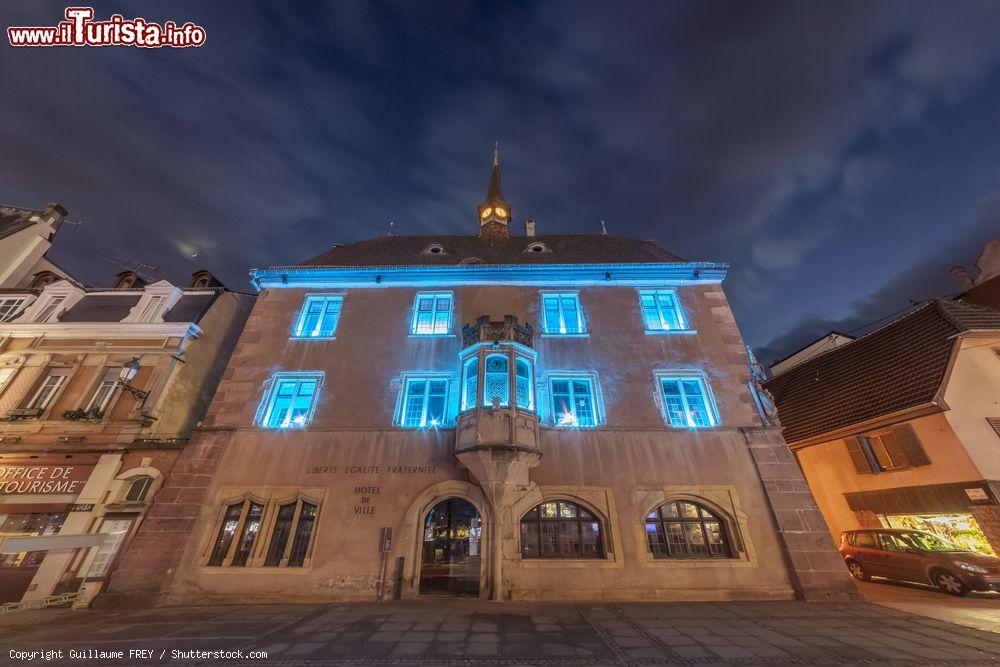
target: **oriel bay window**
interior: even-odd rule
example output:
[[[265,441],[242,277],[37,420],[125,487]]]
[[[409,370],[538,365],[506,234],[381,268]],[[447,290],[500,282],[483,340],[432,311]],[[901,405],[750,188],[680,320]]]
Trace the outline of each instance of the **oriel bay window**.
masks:
[[[449,378],[445,376],[428,376],[413,375],[404,377],[403,384],[403,395],[401,403],[401,413],[397,421],[403,428],[413,428],[436,427],[444,425],[447,419],[447,408],[449,389]]]
[[[276,373],[271,379],[258,409],[257,423],[267,428],[303,428],[309,424],[313,416],[324,376],[322,372],[309,371],[293,373]]]
[[[206,565],[210,567],[305,567],[311,560],[311,549],[315,525],[318,516],[319,502],[300,495],[294,498],[266,500],[249,497],[229,504],[225,508]]]
[[[573,502],[561,500],[547,502],[537,506],[523,516],[520,525],[521,554],[523,558],[591,559],[604,558],[604,547],[600,521],[591,511]]]
[[[534,380],[534,354],[520,351],[525,348],[498,345],[475,350],[472,356],[465,359],[462,366],[462,382],[461,405],[462,411],[470,410],[480,406],[487,409],[510,407],[512,387],[514,394],[514,402],[518,410],[531,411],[536,410]]]
[[[726,533],[724,522],[712,512],[703,506],[689,501],[671,501],[660,506],[648,515],[646,521],[646,534],[650,550],[654,558],[732,558],[732,553]]]
[[[491,407],[495,405],[506,408],[509,403],[509,387],[510,381],[508,373],[508,356],[500,354],[486,356],[484,380],[483,399],[483,407]]]
[[[297,338],[332,338],[335,334],[343,303],[343,297],[339,295],[308,295],[305,300],[299,317],[293,330],[293,336]]]

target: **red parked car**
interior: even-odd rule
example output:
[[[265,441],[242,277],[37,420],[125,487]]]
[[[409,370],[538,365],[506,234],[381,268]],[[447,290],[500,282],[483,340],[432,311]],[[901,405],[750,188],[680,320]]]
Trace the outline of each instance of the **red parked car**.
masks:
[[[845,531],[842,536],[840,551],[851,573],[856,579],[867,581],[873,576],[905,581],[933,584],[949,594],[963,597],[970,591],[1000,591],[1000,559],[968,550],[928,532],[915,530],[879,529]]]

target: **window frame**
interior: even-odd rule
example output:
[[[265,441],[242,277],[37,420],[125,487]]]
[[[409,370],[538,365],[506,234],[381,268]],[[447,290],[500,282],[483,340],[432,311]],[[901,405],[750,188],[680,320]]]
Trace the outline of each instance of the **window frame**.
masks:
[[[510,408],[511,386],[510,378],[511,370],[511,359],[510,355],[504,352],[497,352],[495,353],[489,353],[483,356],[483,363],[481,366],[482,379],[481,384],[482,389],[481,396],[476,396],[481,401],[483,409],[493,409],[492,399],[487,405],[486,397],[488,376],[491,373],[487,369],[490,358],[498,358],[503,359],[504,363],[503,380],[503,395],[497,405],[501,409]],[[493,371],[491,375],[500,376],[499,371]]]
[[[729,522],[725,516],[716,509],[699,500],[684,498],[668,498],[647,512],[642,522],[647,545],[647,551],[654,560],[672,561],[681,560],[714,561],[739,559],[738,554],[731,536]],[[700,527],[705,551],[703,555],[691,553],[692,544],[687,541],[688,532],[683,526],[695,525]],[[681,525],[680,535],[684,538],[684,553],[677,555],[670,554],[669,530],[668,525]],[[676,517],[665,516],[665,508],[679,503],[688,504],[697,508],[698,517],[684,517],[678,507]],[[709,533],[707,524],[717,523],[721,539],[722,551],[718,554],[712,554],[708,537]],[[660,530],[654,533],[661,535],[666,553],[657,554],[654,550],[649,528],[651,524]]]
[[[606,414],[604,409],[603,398],[597,373],[590,371],[555,371],[546,374],[545,379],[549,397],[548,403],[550,425],[555,428],[582,429],[598,428],[606,424]],[[556,416],[557,412],[553,384],[557,381],[568,381],[570,385],[570,400],[576,399],[572,381],[586,381],[590,386],[592,409],[594,413],[594,425],[580,425],[578,420],[574,423],[568,423],[562,424],[558,422]]]
[[[678,430],[688,429],[699,430],[708,430],[720,427],[722,422],[711,386],[706,374],[700,371],[671,371],[658,371],[654,373],[657,401],[664,422],[667,427]],[[697,425],[692,423],[690,406],[687,395],[683,385],[684,381],[698,381],[705,405],[705,411],[710,423],[706,425]],[[664,388],[664,381],[678,381],[681,399],[685,409],[686,425],[676,425],[671,421],[667,398]]]
[[[588,337],[587,321],[580,298],[579,290],[541,290],[540,295],[540,315],[539,319],[542,325],[542,336],[557,338]],[[571,297],[575,301],[576,309],[577,331],[566,331],[566,316],[563,305],[563,298]],[[552,299],[556,299],[559,324],[558,330],[550,330],[548,326],[546,299]]]
[[[121,499],[125,502],[146,502],[153,485],[154,480],[152,476],[148,475],[138,475],[127,480],[129,485]],[[138,498],[131,498],[133,487],[141,482],[143,485],[138,494]]]
[[[339,326],[339,322],[343,315],[346,294],[338,292],[336,293],[318,293],[305,295],[300,309],[292,327],[291,338],[297,340],[335,340]],[[311,335],[302,332],[309,314],[309,307],[312,302],[323,302],[315,329],[318,335]],[[339,305],[336,314],[336,318],[329,335],[319,335],[323,324],[328,315],[328,305],[329,301],[337,301]]]
[[[0,323],[4,323],[11,322],[22,314],[27,297],[18,297],[6,296],[0,298]]]
[[[23,404],[25,410],[38,410],[40,414],[44,414],[54,403],[58,398],[63,388],[66,386],[68,378],[72,375],[74,369],[63,367],[49,367],[44,376],[35,386],[35,390],[31,394],[31,398]],[[41,405],[36,404],[47,386],[48,380],[53,377],[57,377],[61,378],[52,389]]]
[[[412,308],[409,335],[417,338],[440,337],[453,337],[455,302],[454,292],[448,291],[421,291],[415,293]],[[420,302],[427,299],[431,301],[430,315],[431,319],[431,332],[418,332],[418,319],[421,312],[428,312],[419,310]],[[438,317],[439,312],[447,312],[447,328],[443,331],[437,331]],[[437,306],[439,300],[448,299],[448,308],[444,311],[438,311]]]
[[[650,334],[663,334],[694,333],[689,327],[685,311],[678,294],[678,290],[674,288],[649,288],[637,290],[639,311],[645,333]],[[673,309],[677,325],[676,327],[670,327],[664,317],[664,308],[661,302],[661,295],[670,295],[674,305]],[[653,297],[660,327],[650,327],[646,314],[646,308],[643,303],[643,297]]]
[[[37,309],[32,318],[32,323],[39,324],[50,323],[54,322],[56,317],[62,312],[61,307],[65,310],[69,310],[65,305],[68,300],[68,294],[51,294],[42,302],[36,302]]]
[[[311,567],[323,505],[322,495],[318,498],[300,490],[292,495],[264,497],[249,493],[233,498],[220,499],[221,508],[209,534],[210,538],[202,555],[201,566],[212,570],[224,568],[231,572],[251,572],[259,568],[289,568],[293,571],[302,571]],[[261,506],[259,524],[241,562],[235,563],[240,541],[247,531],[247,524],[252,506]],[[276,564],[271,560],[272,549],[279,538],[276,532],[282,509],[289,506],[294,507],[292,519]],[[219,549],[230,517],[230,509],[240,508],[233,527],[232,535],[222,554]],[[306,542],[301,550],[301,561],[291,564],[291,555],[303,534]],[[312,508],[312,516],[305,516],[306,505]]]
[[[274,373],[267,381],[255,418],[255,422],[258,427],[269,430],[284,431],[284,430],[306,428],[312,423],[320,396],[324,387],[325,371],[297,371],[295,372],[282,372]],[[268,425],[274,404],[278,397],[278,388],[283,382],[296,381],[296,389],[292,397],[298,396],[297,388],[300,383],[307,381],[314,381],[316,386],[311,399],[309,408],[304,418],[303,423],[292,426],[290,421],[285,427],[280,425],[274,426]]]
[[[589,507],[575,500],[558,497],[548,498],[528,509],[520,518],[518,524],[518,552],[521,560],[542,561],[594,561],[607,560],[609,551],[606,537],[608,532],[605,522],[600,515]],[[578,555],[544,554],[542,526],[548,524],[575,524],[577,528],[577,535],[581,553]],[[592,555],[583,555],[583,525],[596,522],[598,528],[597,537],[598,551]],[[574,517],[542,517],[541,507],[551,503],[557,503],[557,513],[563,504],[571,505],[575,508]],[[524,524],[537,525],[538,554],[525,554]],[[589,514],[589,518],[581,516],[581,510]],[[529,518],[532,513],[536,513],[535,517]]]
[[[119,393],[118,379],[120,378],[121,368],[109,367],[103,367],[101,371],[98,375],[97,380],[83,409],[87,411],[96,408],[105,415]],[[108,376],[113,376],[108,393],[104,396],[99,405],[95,405],[102,388],[108,380]]]
[[[409,430],[415,430],[446,427],[452,425],[454,418],[451,414],[452,390],[452,374],[448,373],[420,372],[406,372],[401,375],[399,395],[393,421],[397,427]],[[444,382],[444,402],[441,422],[437,424],[427,424],[427,416],[430,401],[426,399],[429,394],[425,393],[420,425],[405,425],[410,385],[415,382],[426,382],[428,391],[431,382]]]

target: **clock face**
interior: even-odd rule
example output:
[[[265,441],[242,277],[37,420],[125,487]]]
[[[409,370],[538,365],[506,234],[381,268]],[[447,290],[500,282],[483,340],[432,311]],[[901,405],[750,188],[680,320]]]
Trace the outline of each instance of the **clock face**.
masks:
[[[482,219],[486,219],[493,211],[494,210],[490,207],[486,207],[481,213],[481,217]]]
[[[501,207],[495,207],[495,212],[498,217],[502,218],[506,217],[507,213],[505,209]]]

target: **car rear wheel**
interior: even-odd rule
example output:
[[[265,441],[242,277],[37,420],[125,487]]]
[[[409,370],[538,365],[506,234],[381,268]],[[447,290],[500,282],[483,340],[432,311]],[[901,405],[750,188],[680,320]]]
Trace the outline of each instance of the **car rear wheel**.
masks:
[[[934,583],[943,591],[952,595],[962,597],[968,593],[968,589],[964,583],[955,575],[946,571],[937,571],[934,576]]]
[[[862,581],[870,581],[870,576],[868,573],[860,563],[853,560],[847,561],[847,566],[852,576],[856,579]]]

